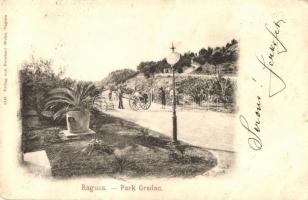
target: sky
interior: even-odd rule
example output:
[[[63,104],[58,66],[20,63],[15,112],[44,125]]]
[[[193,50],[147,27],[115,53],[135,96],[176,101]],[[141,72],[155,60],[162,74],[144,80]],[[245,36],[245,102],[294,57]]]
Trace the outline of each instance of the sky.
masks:
[[[177,3],[173,1],[163,1],[159,3],[146,4],[142,3],[124,3],[120,4],[104,3],[90,3],[86,4],[76,3],[58,3],[22,5],[16,9],[10,19],[11,37],[16,38],[12,43],[19,48],[16,58],[21,63],[33,57],[38,58],[53,59],[53,68],[57,71],[60,67],[65,69],[65,75],[75,79],[97,81],[103,79],[113,70],[125,68],[135,69],[141,61],[155,61],[165,58],[170,52],[171,43],[174,43],[179,53],[183,53],[189,51],[196,52],[203,47],[213,47],[225,45],[233,38],[239,39],[238,34],[239,22],[232,6],[221,3],[212,4],[208,3]]]

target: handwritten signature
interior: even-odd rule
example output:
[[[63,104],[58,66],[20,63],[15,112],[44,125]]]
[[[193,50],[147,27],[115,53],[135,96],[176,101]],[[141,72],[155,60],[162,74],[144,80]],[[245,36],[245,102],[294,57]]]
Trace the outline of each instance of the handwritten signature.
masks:
[[[257,96],[257,107],[255,112],[256,118],[254,126],[254,129],[250,129],[249,125],[246,119],[243,115],[240,115],[240,121],[242,126],[249,132],[251,136],[248,139],[248,143],[251,149],[252,148],[254,150],[260,150],[262,147],[262,143],[261,138],[256,134],[259,133],[261,131],[260,127],[261,121],[260,123],[261,113],[261,97],[259,96]]]
[[[268,33],[271,34],[272,38],[271,44],[269,46],[269,52],[265,59],[263,55],[259,56],[261,57],[256,56],[257,60],[263,67],[263,69],[268,71],[269,73],[268,97],[271,98],[280,93],[286,89],[286,84],[282,77],[272,69],[275,65],[275,59],[279,54],[287,52],[287,48],[279,37],[281,25],[287,23],[281,19],[280,20],[273,22],[275,29],[271,31],[265,23],[265,27]],[[250,148],[257,151],[262,149],[263,144],[260,136],[259,135],[261,131],[261,97],[257,95],[257,101],[256,105],[255,118],[254,128],[251,129],[247,120],[242,114],[239,118],[241,124],[247,131],[249,135],[248,142]],[[273,89],[272,84],[273,78],[280,83],[280,88]]]
[[[280,27],[282,23],[287,23],[283,20],[279,20],[276,22],[274,22],[275,27],[275,31],[271,31],[265,24],[266,29],[273,37],[272,41],[269,47],[270,52],[269,52],[267,61],[266,62],[262,54],[261,56],[262,60],[257,56],[256,57],[260,64],[262,64],[263,68],[264,69],[268,70],[270,74],[269,83],[269,94],[268,92],[269,97],[272,97],[283,91],[286,87],[286,83],[285,82],[281,77],[281,76],[276,73],[273,69],[273,68],[275,64],[275,57],[277,52],[277,54],[286,53],[287,49],[279,37],[280,29]],[[275,79],[276,78],[282,83],[282,87],[276,90],[277,91],[272,91],[272,78],[273,74]],[[282,48],[282,50],[278,49]],[[276,54],[275,52],[276,49]]]

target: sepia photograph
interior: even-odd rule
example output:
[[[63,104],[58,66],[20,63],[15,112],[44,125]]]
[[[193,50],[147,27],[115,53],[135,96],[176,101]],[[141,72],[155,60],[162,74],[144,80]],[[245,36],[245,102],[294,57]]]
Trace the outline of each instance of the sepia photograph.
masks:
[[[66,177],[77,176],[108,176],[117,178],[142,177],[171,177],[220,176],[231,172],[237,154],[233,145],[235,116],[237,110],[236,101],[239,48],[239,39],[230,37],[232,32],[213,38],[205,36],[198,41],[192,41],[188,38],[182,41],[180,37],[161,40],[161,36],[153,34],[153,30],[146,28],[152,19],[142,20],[128,14],[127,23],[112,27],[118,20],[112,15],[103,15],[95,16],[95,21],[109,21],[96,26],[90,23],[72,30],[72,34],[77,32],[80,36],[73,39],[45,35],[46,38],[53,37],[56,41],[55,45],[45,49],[47,56],[37,48],[45,44],[40,43],[30,48],[28,59],[21,61],[19,74],[22,133],[22,144],[23,166],[38,176]],[[40,19],[47,22],[49,18],[47,13]],[[146,47],[144,41],[151,37],[155,42],[148,41]],[[70,54],[77,55],[70,62]],[[143,30],[138,24],[145,23]],[[56,25],[50,23],[48,30]],[[190,21],[186,26],[191,26],[194,21]],[[155,24],[160,30],[159,20]],[[68,18],[67,26],[72,26]],[[92,12],[85,12],[85,17]],[[87,35],[93,35],[90,39]],[[113,34],[108,35],[106,31]],[[145,48],[149,51],[143,52]],[[140,39],[139,34],[143,35]]]
[[[0,6],[0,199],[199,199],[223,200],[228,199],[308,200],[308,163],[306,159],[308,155],[308,117],[307,68],[308,58],[305,54],[308,46],[307,39],[308,28],[305,23],[308,11],[307,1],[266,0],[256,1],[202,0],[184,1],[160,0],[156,1],[58,0],[50,1],[28,0],[3,0]]]

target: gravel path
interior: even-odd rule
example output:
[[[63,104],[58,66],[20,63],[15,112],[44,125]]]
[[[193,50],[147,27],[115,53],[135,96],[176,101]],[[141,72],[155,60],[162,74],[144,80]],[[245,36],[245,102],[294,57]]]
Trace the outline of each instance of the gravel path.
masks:
[[[236,119],[234,114],[202,110],[188,110],[178,109],[177,115],[178,121],[178,139],[194,145],[205,147],[209,149],[228,151],[234,152],[233,142],[234,138],[234,125]],[[159,105],[154,103],[152,104],[150,109],[145,111],[134,111],[130,109],[127,100],[124,100],[124,110],[118,110],[118,109],[107,111],[108,114],[125,119],[166,135],[172,138],[172,114],[170,106],[165,109],[166,110],[161,109]]]

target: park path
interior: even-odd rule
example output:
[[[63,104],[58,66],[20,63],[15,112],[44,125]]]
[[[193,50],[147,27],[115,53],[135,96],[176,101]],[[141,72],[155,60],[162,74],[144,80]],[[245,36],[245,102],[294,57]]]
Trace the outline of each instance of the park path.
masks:
[[[190,143],[190,144],[200,146],[217,151],[234,151],[233,143],[234,137],[235,115],[233,114],[202,110],[188,110],[179,108],[177,113],[178,123],[178,140]],[[165,109],[161,109],[160,105],[153,103],[149,110],[132,111],[129,107],[128,100],[124,99],[124,109],[122,110],[117,109],[107,111],[108,114],[130,121],[166,135],[172,138],[172,114],[170,106]],[[118,102],[114,102],[116,108]]]

